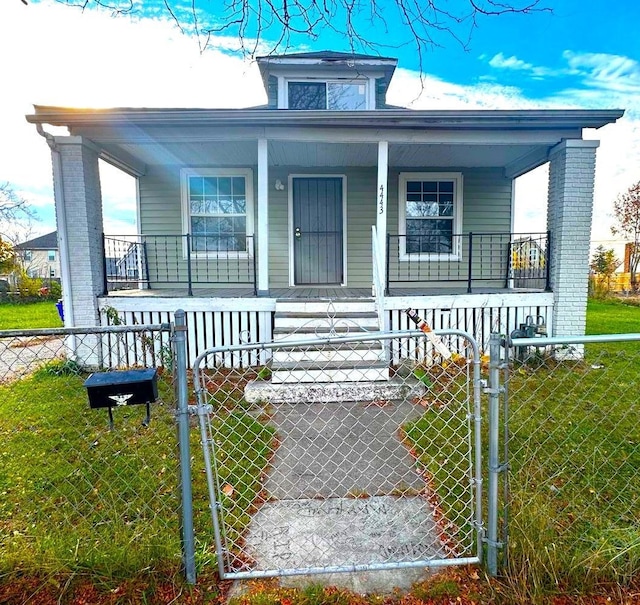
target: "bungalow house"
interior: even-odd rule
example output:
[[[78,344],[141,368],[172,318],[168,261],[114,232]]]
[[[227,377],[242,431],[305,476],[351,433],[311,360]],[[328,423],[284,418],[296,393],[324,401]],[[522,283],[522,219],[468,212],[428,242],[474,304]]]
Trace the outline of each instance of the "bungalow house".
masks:
[[[23,268],[29,277],[46,279],[47,280],[60,278],[60,264],[57,235],[56,231],[37,237],[14,246]]]
[[[213,344],[269,340],[309,318],[309,301],[331,302],[332,308],[314,307],[315,312],[374,315],[373,327],[398,329],[410,326],[402,310],[413,306],[434,328],[463,328],[485,343],[491,330],[510,331],[530,315],[544,317],[550,334],[563,335],[584,333],[596,141],[583,139],[583,130],[613,123],[624,114],[619,110],[412,110],[386,105],[385,96],[398,61],[392,58],[325,51],[261,57],[257,60],[269,103],[245,109],[173,109],[125,108],[100,110],[39,106],[27,118],[46,139],[52,151],[56,207],[68,325],[95,325],[106,322],[105,307],[115,308],[128,321],[165,321],[180,306],[188,312],[190,355]],[[108,162],[137,178],[139,233],[134,239],[103,233],[98,159]],[[545,163],[551,164],[547,207],[547,233],[514,233],[514,179]],[[531,283],[523,278],[514,284],[512,243],[533,240],[546,264],[543,283],[537,270]],[[120,290],[106,279],[104,258],[121,259],[138,282],[136,289]],[[68,137],[47,133],[47,125],[68,127]]]

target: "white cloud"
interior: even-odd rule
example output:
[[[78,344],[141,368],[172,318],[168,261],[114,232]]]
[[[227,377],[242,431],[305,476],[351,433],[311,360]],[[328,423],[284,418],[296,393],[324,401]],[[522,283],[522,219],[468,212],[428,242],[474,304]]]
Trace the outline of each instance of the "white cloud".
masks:
[[[537,66],[518,58],[514,55],[507,57],[500,51],[487,62],[490,66],[496,69],[501,69],[527,72],[532,78],[541,78],[554,75],[560,75],[564,71],[555,71],[549,68],[542,66]],[[487,59],[484,55],[480,58]]]
[[[396,69],[386,100],[391,104],[420,109],[503,109],[532,108],[540,106],[539,102],[524,98],[518,88],[489,83],[484,83],[474,86],[465,86],[451,83],[430,75],[425,75],[421,82],[419,76],[416,72],[404,69]]]
[[[489,60],[489,65],[495,68],[507,69],[522,70],[528,71],[533,69],[533,65],[523,61],[514,56],[506,57],[500,52]]]
[[[563,56],[574,73],[581,78],[583,84],[588,87],[625,94],[640,95],[640,62],[624,56],[602,53],[578,53],[571,51],[564,51]]]
[[[26,123],[24,115],[32,112],[32,103],[77,106],[244,107],[264,103],[266,98],[256,65],[227,54],[237,41],[227,36],[215,39],[211,50],[201,54],[195,41],[181,34],[171,22],[161,18],[117,18],[103,11],[79,11],[51,1],[24,4],[0,1],[0,54],[3,58],[4,93],[0,99],[0,132],[0,181],[9,180],[48,215],[52,217],[51,167],[48,147],[32,125]],[[492,72],[522,74],[532,77],[571,76],[575,85],[538,100],[525,97],[518,87],[486,82],[471,86],[461,86],[427,75],[422,87],[417,73],[398,68],[388,95],[389,103],[421,109],[514,109],[556,107],[628,107],[627,116],[616,124],[587,135],[601,140],[598,161],[594,233],[608,233],[609,207],[615,196],[640,178],[640,68],[635,60],[615,55],[566,51],[563,56],[566,65],[556,70],[501,53],[480,59],[492,66]],[[112,232],[132,233],[135,214],[135,191],[132,180],[112,170],[101,168],[105,209],[105,229]],[[544,228],[546,197],[546,176],[543,170],[527,176],[518,184],[517,229]]]
[[[201,54],[195,41],[183,35],[167,20],[114,17],[105,11],[81,11],[50,1],[28,4],[0,1],[0,54],[3,58],[4,91],[0,99],[0,182],[9,181],[37,207],[49,222],[36,224],[38,229],[52,230],[53,202],[50,151],[34,127],[26,122],[25,115],[33,112],[33,104],[87,107],[139,106],[196,107],[239,107],[266,102],[266,96],[255,64],[232,57],[219,50],[229,48],[231,41],[224,37],[216,41],[213,49]],[[103,179],[106,213],[127,211],[135,217],[134,193],[123,193],[123,185],[111,174]]]

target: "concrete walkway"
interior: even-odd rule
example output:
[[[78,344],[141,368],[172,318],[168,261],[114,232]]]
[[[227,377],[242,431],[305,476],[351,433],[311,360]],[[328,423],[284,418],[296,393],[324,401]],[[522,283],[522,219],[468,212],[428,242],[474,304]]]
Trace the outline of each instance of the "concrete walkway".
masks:
[[[399,438],[399,429],[404,424],[419,417],[422,409],[405,401],[378,405],[371,403],[338,403],[278,405],[272,420],[280,440],[265,487],[271,499],[253,516],[244,546],[246,552],[256,563],[258,569],[289,569],[339,567],[432,560],[446,557],[431,507],[425,497],[426,485],[415,469],[415,462]],[[307,576],[283,579],[283,583],[320,582],[344,586],[359,592],[389,592],[395,588],[408,589],[412,583],[426,576],[425,568]]]
[[[55,336],[38,336],[34,337],[13,337],[0,339],[0,383],[21,378],[31,373],[45,362],[64,356],[64,338]]]

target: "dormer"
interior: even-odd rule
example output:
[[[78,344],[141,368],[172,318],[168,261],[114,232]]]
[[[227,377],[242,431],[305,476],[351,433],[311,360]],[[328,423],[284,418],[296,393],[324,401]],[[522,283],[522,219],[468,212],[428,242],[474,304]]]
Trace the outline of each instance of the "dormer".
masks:
[[[257,61],[268,96],[268,107],[272,109],[354,111],[385,109],[386,92],[397,63],[397,59],[366,55],[329,51],[258,57]]]

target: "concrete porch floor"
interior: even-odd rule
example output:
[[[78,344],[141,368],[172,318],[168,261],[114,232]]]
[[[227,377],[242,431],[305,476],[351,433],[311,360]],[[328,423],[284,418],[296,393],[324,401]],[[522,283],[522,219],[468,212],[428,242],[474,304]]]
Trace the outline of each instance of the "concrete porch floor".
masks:
[[[274,299],[305,299],[309,300],[318,299],[373,299],[371,288],[325,287],[292,287],[290,288],[272,288],[267,298]],[[189,296],[186,288],[163,288],[159,289],[126,289],[110,291],[106,297],[130,297],[183,298]],[[436,288],[419,287],[411,288],[392,288],[387,296],[392,297],[454,295],[468,294],[466,286],[444,286]],[[194,288],[192,298],[255,298],[252,288]],[[477,287],[472,290],[471,294],[524,293],[543,292],[539,289],[483,287]]]

